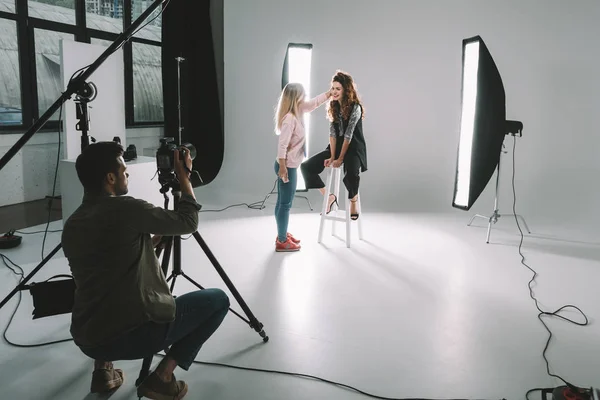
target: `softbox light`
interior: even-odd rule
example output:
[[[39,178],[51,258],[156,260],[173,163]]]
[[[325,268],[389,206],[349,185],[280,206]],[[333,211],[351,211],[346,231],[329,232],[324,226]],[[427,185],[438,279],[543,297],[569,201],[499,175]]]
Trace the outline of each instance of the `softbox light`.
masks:
[[[453,203],[453,207],[465,210],[469,210],[481,194],[491,178],[498,164],[506,130],[506,117],[505,94],[502,80],[494,61],[480,35],[463,40],[462,71],[462,106],[460,124],[460,131]]]

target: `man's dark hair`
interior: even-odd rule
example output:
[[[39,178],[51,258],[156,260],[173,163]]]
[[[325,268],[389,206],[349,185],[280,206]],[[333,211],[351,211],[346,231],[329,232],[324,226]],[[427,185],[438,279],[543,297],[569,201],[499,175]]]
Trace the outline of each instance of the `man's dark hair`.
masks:
[[[124,151],[123,147],[118,143],[110,141],[94,143],[90,145],[77,157],[76,164],[76,170],[80,181],[84,188],[84,193],[101,194],[107,173],[118,173],[119,165],[117,158],[123,155]]]

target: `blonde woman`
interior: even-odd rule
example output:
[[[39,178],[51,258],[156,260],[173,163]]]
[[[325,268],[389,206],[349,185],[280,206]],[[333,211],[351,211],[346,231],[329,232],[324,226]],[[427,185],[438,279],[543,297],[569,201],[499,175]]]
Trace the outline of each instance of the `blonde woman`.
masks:
[[[274,166],[277,175],[278,195],[275,210],[275,217],[277,225],[276,251],[300,251],[300,241],[287,232],[290,211],[296,191],[297,179],[297,169],[302,162],[306,153],[305,142],[304,114],[314,110],[326,102],[332,96],[330,91],[321,94],[311,100],[305,101],[305,91],[302,85],[298,83],[288,83],[283,89],[279,99],[275,115],[275,132],[279,137],[277,151],[277,159]]]

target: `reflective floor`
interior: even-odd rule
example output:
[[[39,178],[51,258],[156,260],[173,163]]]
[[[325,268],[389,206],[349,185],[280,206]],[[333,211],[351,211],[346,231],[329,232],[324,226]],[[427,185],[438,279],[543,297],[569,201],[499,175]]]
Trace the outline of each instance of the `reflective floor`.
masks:
[[[374,395],[395,398],[521,399],[530,388],[559,386],[562,382],[548,376],[542,354],[548,336],[526,286],[533,273],[520,263],[518,248],[520,237],[514,221],[506,218],[493,227],[490,244],[485,243],[487,224],[466,227],[470,214],[451,215],[362,213],[365,240],[358,241],[355,226],[352,248],[345,248],[342,226],[338,231],[341,237],[332,236],[328,226],[323,244],[317,244],[319,212],[297,209],[291,217],[289,230],[303,241],[300,253],[274,253],[275,225],[271,207],[264,210],[232,209],[220,213],[202,213],[199,232],[258,320],[263,323],[270,340],[266,345],[247,323],[231,312],[215,335],[207,342],[196,360],[246,367],[307,374],[349,385]],[[578,327],[556,318],[544,318],[555,335],[547,352],[552,372],[581,387],[600,386],[600,328],[595,322],[600,314],[597,288],[600,277],[600,242],[552,227],[531,226],[533,233],[525,237],[522,250],[528,264],[539,273],[533,288],[543,310],[552,311],[567,303],[579,306],[592,322],[588,327]],[[71,342],[35,348],[19,348],[0,343],[0,399],[85,399],[108,398],[89,394],[92,363]],[[307,378],[197,364],[187,372],[176,369],[177,378],[187,380],[190,399],[365,399],[370,398],[345,388]],[[6,337],[14,343],[27,345],[69,338],[69,315],[31,320],[32,299],[26,290]],[[183,241],[183,271],[205,287],[219,287],[231,294],[194,238]],[[19,249],[1,251],[28,272],[40,261],[43,234],[27,235]],[[126,382],[110,399],[135,399],[134,383],[142,361],[116,363],[126,372]],[[69,270],[61,251],[32,279],[37,282]],[[5,297],[18,281],[6,267],[0,268],[0,296]],[[18,294],[0,312],[0,326],[5,327],[18,301]],[[176,280],[175,293],[184,293],[196,288],[181,277]],[[60,233],[49,233],[45,245],[46,255],[59,243]],[[247,318],[232,294],[232,308]],[[51,230],[61,229],[61,220],[51,223]],[[577,314],[570,312],[566,316],[581,320]],[[529,397],[539,400],[539,391]]]

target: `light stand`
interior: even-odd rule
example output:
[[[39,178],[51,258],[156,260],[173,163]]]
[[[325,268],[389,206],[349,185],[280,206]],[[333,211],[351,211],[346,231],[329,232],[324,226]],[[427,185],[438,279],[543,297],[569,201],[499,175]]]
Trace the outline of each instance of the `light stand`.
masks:
[[[470,226],[475,218],[482,218],[488,220],[488,225],[486,243],[489,243],[489,241],[491,230],[491,226],[497,222],[500,217],[505,216],[513,216],[521,219],[527,232],[531,233],[527,225],[523,216],[519,214],[499,214],[499,192],[500,170],[500,156],[497,169],[494,210],[490,217],[479,214],[474,215],[467,225]],[[523,124],[518,121],[507,121],[507,130],[506,135],[510,134],[516,142],[516,136],[522,137]],[[501,153],[507,153],[507,151],[502,150]],[[502,146],[504,149],[504,144]]]
[[[192,234],[197,242],[211,262],[216,270],[239,304],[248,318],[248,320],[235,311],[229,308],[231,312],[244,321],[260,335],[265,343],[270,339],[263,329],[263,325],[254,315],[203,239],[197,231]],[[172,246],[174,250],[173,259],[173,269],[171,275],[167,278],[167,282],[171,281],[170,289],[173,293],[177,277],[181,276],[200,289],[204,291],[204,288],[184,273],[181,266],[181,236],[165,237],[166,241],[161,266],[164,276],[167,277]],[[168,210],[168,198],[166,193],[170,186],[174,201],[174,210],[177,210],[181,192],[178,182],[174,181],[165,183],[160,191],[165,196],[165,203],[164,208]],[[142,368],[135,386],[139,386],[148,375],[153,357],[152,355],[143,360]],[[161,249],[157,249],[156,256],[160,258]]]
[[[177,63],[177,67],[178,89],[178,119],[179,117],[178,127],[179,137],[178,135],[179,140],[178,144],[180,144],[181,146],[182,140],[182,133],[183,129],[181,121],[182,121],[181,114],[181,76],[180,72],[181,62],[186,60],[182,57],[176,57]]]
[[[89,122],[88,103],[94,100],[97,95],[97,88],[93,82],[84,82],[82,87],[77,91],[75,100],[76,112],[76,117],[78,121],[75,129],[82,132],[81,141],[81,153],[90,143],[90,137],[92,142],[96,142],[95,138],[88,136],[89,126]]]
[[[84,71],[79,75],[71,80],[67,86],[66,90],[30,128],[7,152],[0,160],[0,171],[8,163],[31,138],[55,113],[68,99],[85,84],[85,82],[99,67],[106,59],[126,42],[130,39],[143,22],[150,16],[159,5],[168,0],[155,0],[124,32],[120,34],[110,46]]]
[[[66,90],[12,147],[7,152],[0,160],[0,171],[6,165],[31,138],[74,93],[83,91],[87,85],[86,79],[90,77],[108,57],[130,39],[139,27],[154,11],[161,3],[168,0],[155,0],[124,32],[120,34],[110,46],[83,72],[76,77],[72,78],[68,85]],[[9,295],[0,302],[0,310],[19,290],[27,290],[26,283],[61,249],[62,245],[60,242],[41,263],[14,288]]]

